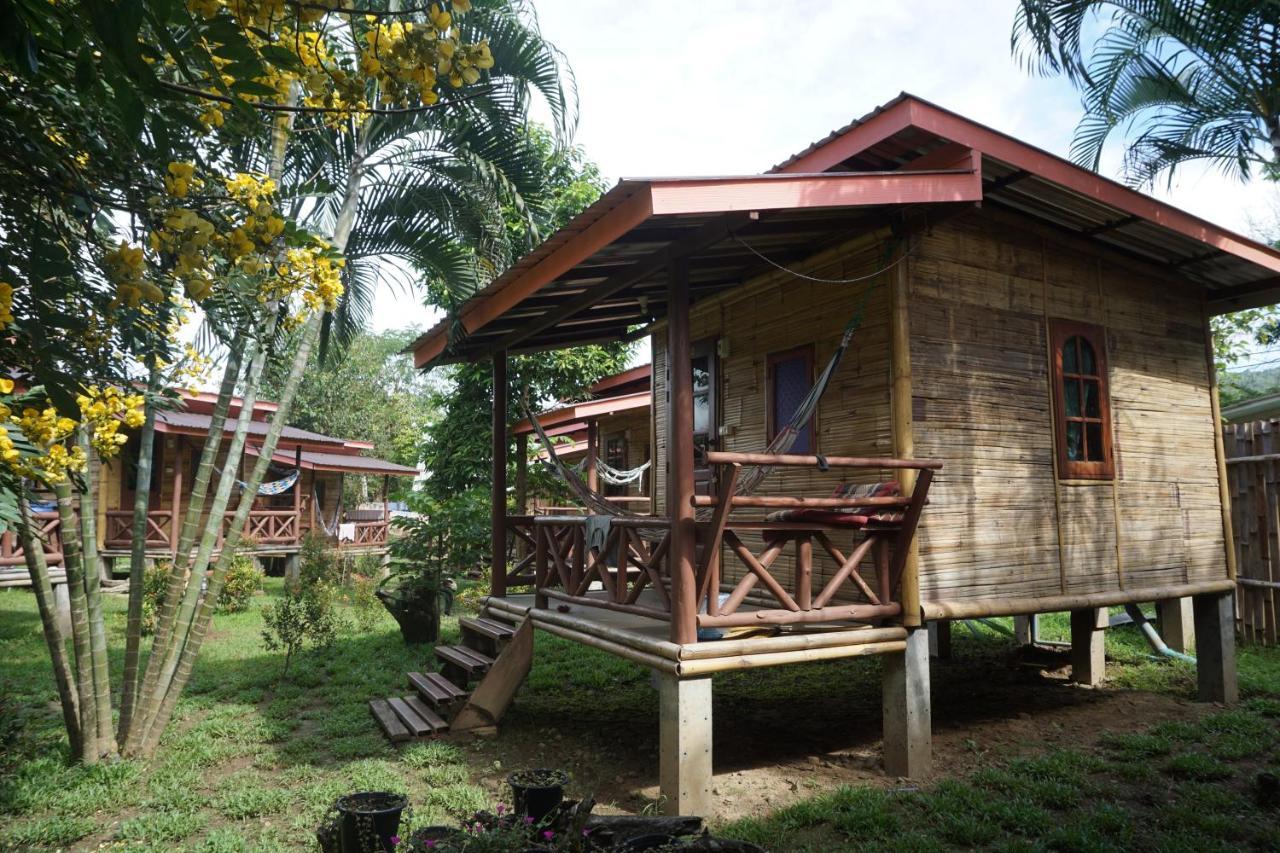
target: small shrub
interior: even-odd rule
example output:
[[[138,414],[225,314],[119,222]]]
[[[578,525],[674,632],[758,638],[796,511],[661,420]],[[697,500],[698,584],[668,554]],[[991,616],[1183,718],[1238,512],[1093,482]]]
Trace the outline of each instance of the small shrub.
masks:
[[[261,589],[262,575],[251,557],[245,554],[238,554],[233,557],[224,577],[223,587],[219,596],[216,611],[220,613],[237,613],[247,610],[253,596]]]
[[[319,585],[335,586],[341,583],[343,574],[342,563],[324,538],[315,534],[310,534],[302,540],[299,552],[299,586],[305,589]]]
[[[157,561],[145,569],[143,587],[142,635],[151,636],[156,630],[159,613],[163,605],[166,590],[173,567],[169,561]]]
[[[373,631],[382,620],[386,612],[384,607],[375,594],[378,582],[374,577],[362,574],[353,574],[347,587],[345,597],[352,608],[356,628],[364,634]]]
[[[340,621],[333,609],[333,591],[326,583],[286,590],[285,595],[262,610],[264,627],[262,635],[266,648],[271,651],[284,651],[285,659],[281,677],[286,676],[294,654],[305,646],[314,648],[325,647],[333,641],[340,627]]]

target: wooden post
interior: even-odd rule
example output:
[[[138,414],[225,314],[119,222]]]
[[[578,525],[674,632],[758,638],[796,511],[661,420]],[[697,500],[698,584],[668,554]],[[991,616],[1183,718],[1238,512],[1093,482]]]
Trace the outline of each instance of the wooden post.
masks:
[[[1222,421],[1211,325],[1207,309],[1204,314],[1205,348],[1206,367],[1210,398],[1212,423],[1224,541],[1224,554],[1227,576],[1234,580],[1237,575],[1237,568],[1231,507],[1230,482],[1228,478],[1225,449],[1222,431]]]
[[[1192,600],[1188,597],[1161,600],[1156,602],[1159,632],[1169,649],[1188,654],[1193,650],[1195,636]]]
[[[302,446],[298,445],[295,451],[295,469],[298,478],[293,483],[294,537],[294,542],[298,543],[301,539],[301,519],[302,471],[301,467],[302,455]]]
[[[891,346],[890,359],[891,381],[891,424],[893,455],[898,458],[911,458],[914,453],[914,441],[912,416],[912,381],[910,343],[910,318],[908,309],[910,280],[908,260],[904,259],[893,269],[890,290],[890,324]],[[900,593],[903,610],[903,625],[910,627],[921,626],[919,566],[917,536],[912,536],[901,580]],[[917,472],[912,469],[903,469],[897,473],[903,492],[909,495],[915,487]]]
[[[1229,592],[1193,596],[1197,660],[1198,694],[1200,700],[1228,704],[1238,701],[1238,689],[1235,650],[1234,594]]]
[[[491,596],[506,597],[506,523],[507,385],[507,355],[504,350],[493,355],[492,463],[491,536]]]
[[[1095,608],[1071,610],[1070,622],[1071,628],[1071,647],[1072,681],[1091,686],[1099,685],[1105,676],[1105,631],[1109,623],[1107,608]]]
[[[927,623],[929,638],[929,652],[931,657],[949,661],[952,655],[952,624],[950,620],[935,620]]]
[[[599,493],[599,476],[597,468],[597,462],[599,454],[599,432],[597,420],[588,420],[587,431],[587,446],[585,463],[586,471],[586,480],[588,488],[593,492]]]
[[[310,520],[309,531],[314,535],[317,524],[317,505],[316,473],[313,468],[310,480],[311,487],[310,492],[311,498],[309,502],[310,508]]]
[[[892,776],[917,779],[927,776],[932,768],[930,685],[929,680],[929,639],[927,630],[919,628],[908,631],[905,651],[885,654],[882,680],[883,748],[885,771]]]
[[[522,433],[516,436],[516,475],[515,492],[516,514],[521,515],[527,514],[528,508],[528,443],[529,437],[527,433]]]
[[[178,541],[180,537],[181,517],[181,500],[183,484],[183,474],[184,440],[181,435],[175,438],[175,448],[172,456],[174,463],[173,497],[171,503],[171,509],[172,513],[170,525],[171,553],[176,561],[178,550]]]
[[[1038,632],[1038,613],[1028,615],[1017,615],[1013,617],[1015,642],[1021,647],[1034,645]]]
[[[696,549],[696,523],[692,500],[694,492],[693,394],[689,322],[689,292],[686,262],[676,259],[670,264],[668,287],[668,345],[667,350],[668,388],[667,425],[668,438],[666,511],[671,521],[668,560],[671,588],[671,640],[677,644],[696,643],[695,567]]]
[[[711,808],[712,756],[712,677],[706,676],[679,680],[674,674],[655,672],[659,693],[660,733],[659,779],[665,813],[673,815],[709,815]]]

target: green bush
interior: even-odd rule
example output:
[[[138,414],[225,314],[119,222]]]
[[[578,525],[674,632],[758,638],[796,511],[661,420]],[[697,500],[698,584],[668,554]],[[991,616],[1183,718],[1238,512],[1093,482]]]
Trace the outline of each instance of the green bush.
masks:
[[[234,556],[224,578],[223,587],[219,596],[216,609],[217,613],[237,613],[247,610],[253,596],[261,589],[262,575],[251,557],[242,553]]]
[[[143,585],[142,634],[147,637],[155,633],[159,612],[162,607],[172,565],[169,561],[156,561],[145,569]]]
[[[326,540],[321,536],[311,533],[303,539],[299,552],[299,583],[304,589],[319,585],[337,585],[342,582],[344,573],[342,563]]]
[[[286,588],[284,596],[263,609],[262,616],[264,625],[262,635],[266,648],[271,651],[282,651],[286,654],[281,677],[287,676],[291,662],[296,653],[304,647],[321,648],[332,643],[342,626],[341,620],[334,610],[335,587],[327,583],[317,583],[309,586],[301,585]]]

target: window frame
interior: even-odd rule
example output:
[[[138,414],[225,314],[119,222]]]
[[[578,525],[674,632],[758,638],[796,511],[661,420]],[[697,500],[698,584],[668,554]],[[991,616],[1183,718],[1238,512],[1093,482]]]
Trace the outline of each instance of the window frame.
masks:
[[[778,427],[776,416],[776,380],[777,368],[779,364],[799,358],[804,358],[809,385],[811,389],[814,381],[815,348],[813,342],[785,350],[771,353],[767,357],[766,384],[766,442],[772,442],[777,435]],[[804,452],[811,455],[818,452],[818,412],[815,411],[807,426],[809,434],[809,448]]]
[[[626,468],[629,451],[629,445],[624,429],[603,436],[601,456],[606,464],[621,470]],[[631,488],[627,485],[616,485],[609,483],[604,483],[604,493],[606,497],[619,496],[626,496]],[[610,460],[609,455],[610,444],[615,441],[619,442],[621,457],[621,465],[616,465]]]
[[[1065,319],[1050,319],[1049,324],[1055,452],[1058,465],[1057,475],[1060,480],[1115,480],[1115,471],[1106,329],[1098,325]],[[1069,376],[1084,379],[1096,379],[1098,383],[1099,416],[1095,419],[1084,415],[1070,417],[1070,422],[1085,423],[1100,421],[1103,456],[1100,460],[1073,460],[1068,457],[1067,416],[1064,396],[1065,382]],[[1079,336],[1093,348],[1096,374],[1066,374],[1064,370],[1064,349],[1067,342]],[[1087,450],[1088,440],[1087,427],[1081,437],[1082,445]],[[1085,403],[1083,393],[1080,404],[1083,414]]]

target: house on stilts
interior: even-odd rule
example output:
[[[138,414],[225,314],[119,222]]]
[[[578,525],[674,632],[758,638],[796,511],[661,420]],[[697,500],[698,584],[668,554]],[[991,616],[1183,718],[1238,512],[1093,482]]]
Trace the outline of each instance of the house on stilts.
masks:
[[[266,482],[260,487],[247,520],[241,547],[261,561],[281,561],[286,572],[294,571],[303,540],[318,535],[342,553],[382,555],[387,552],[391,517],[386,499],[389,477],[417,476],[417,469],[364,455],[373,445],[287,426],[283,429]],[[216,395],[204,392],[180,392],[177,408],[157,412],[153,467],[147,523],[146,555],[153,560],[176,555],[177,533],[205,440],[210,432]],[[126,572],[132,545],[134,496],[139,485],[135,476],[138,434],[130,430],[120,458],[104,465],[98,479],[97,548],[109,566],[119,561]],[[278,406],[268,401],[255,402],[240,470],[226,471],[226,446],[235,429],[242,401],[233,398],[224,428],[224,446],[215,462],[219,476],[246,477]],[[65,582],[59,518],[51,504],[34,507],[33,516],[43,527],[46,556],[55,585]],[[0,535],[0,586],[24,586],[30,584],[23,554],[13,532]],[[370,509],[344,505],[345,485],[350,477],[373,480],[369,495],[377,500]],[[220,546],[235,513],[227,510],[216,546]]]
[[[651,513],[653,508],[651,366],[641,365],[597,381],[588,388],[589,400],[561,405],[536,415],[539,427],[552,444],[559,460],[581,470],[581,478],[587,487],[622,508],[635,512]],[[530,440],[539,441],[532,420],[527,417],[512,428],[516,444],[516,504],[534,515],[581,513],[587,508],[571,498],[568,504],[552,495],[530,493],[527,475]],[[550,448],[539,446],[537,458],[544,463],[550,459]]]
[[[625,180],[414,344],[417,366],[492,359],[494,374],[493,569],[487,616],[525,624],[640,662],[657,673],[661,790],[669,810],[685,814],[710,811],[712,685],[716,672],[872,654],[883,656],[884,762],[890,774],[919,778],[931,769],[928,624],[973,617],[1071,611],[1074,679],[1092,683],[1102,677],[1105,607],[1130,602],[1193,602],[1201,698],[1235,700],[1232,536],[1209,327],[1210,316],[1280,298],[1280,253],[918,98],[904,94],[770,170],[753,176]],[[512,353],[647,336],[653,341],[654,514],[610,514],[603,548],[593,516],[507,514],[506,363]],[[534,559],[509,565],[507,540],[517,530],[534,542]]]

